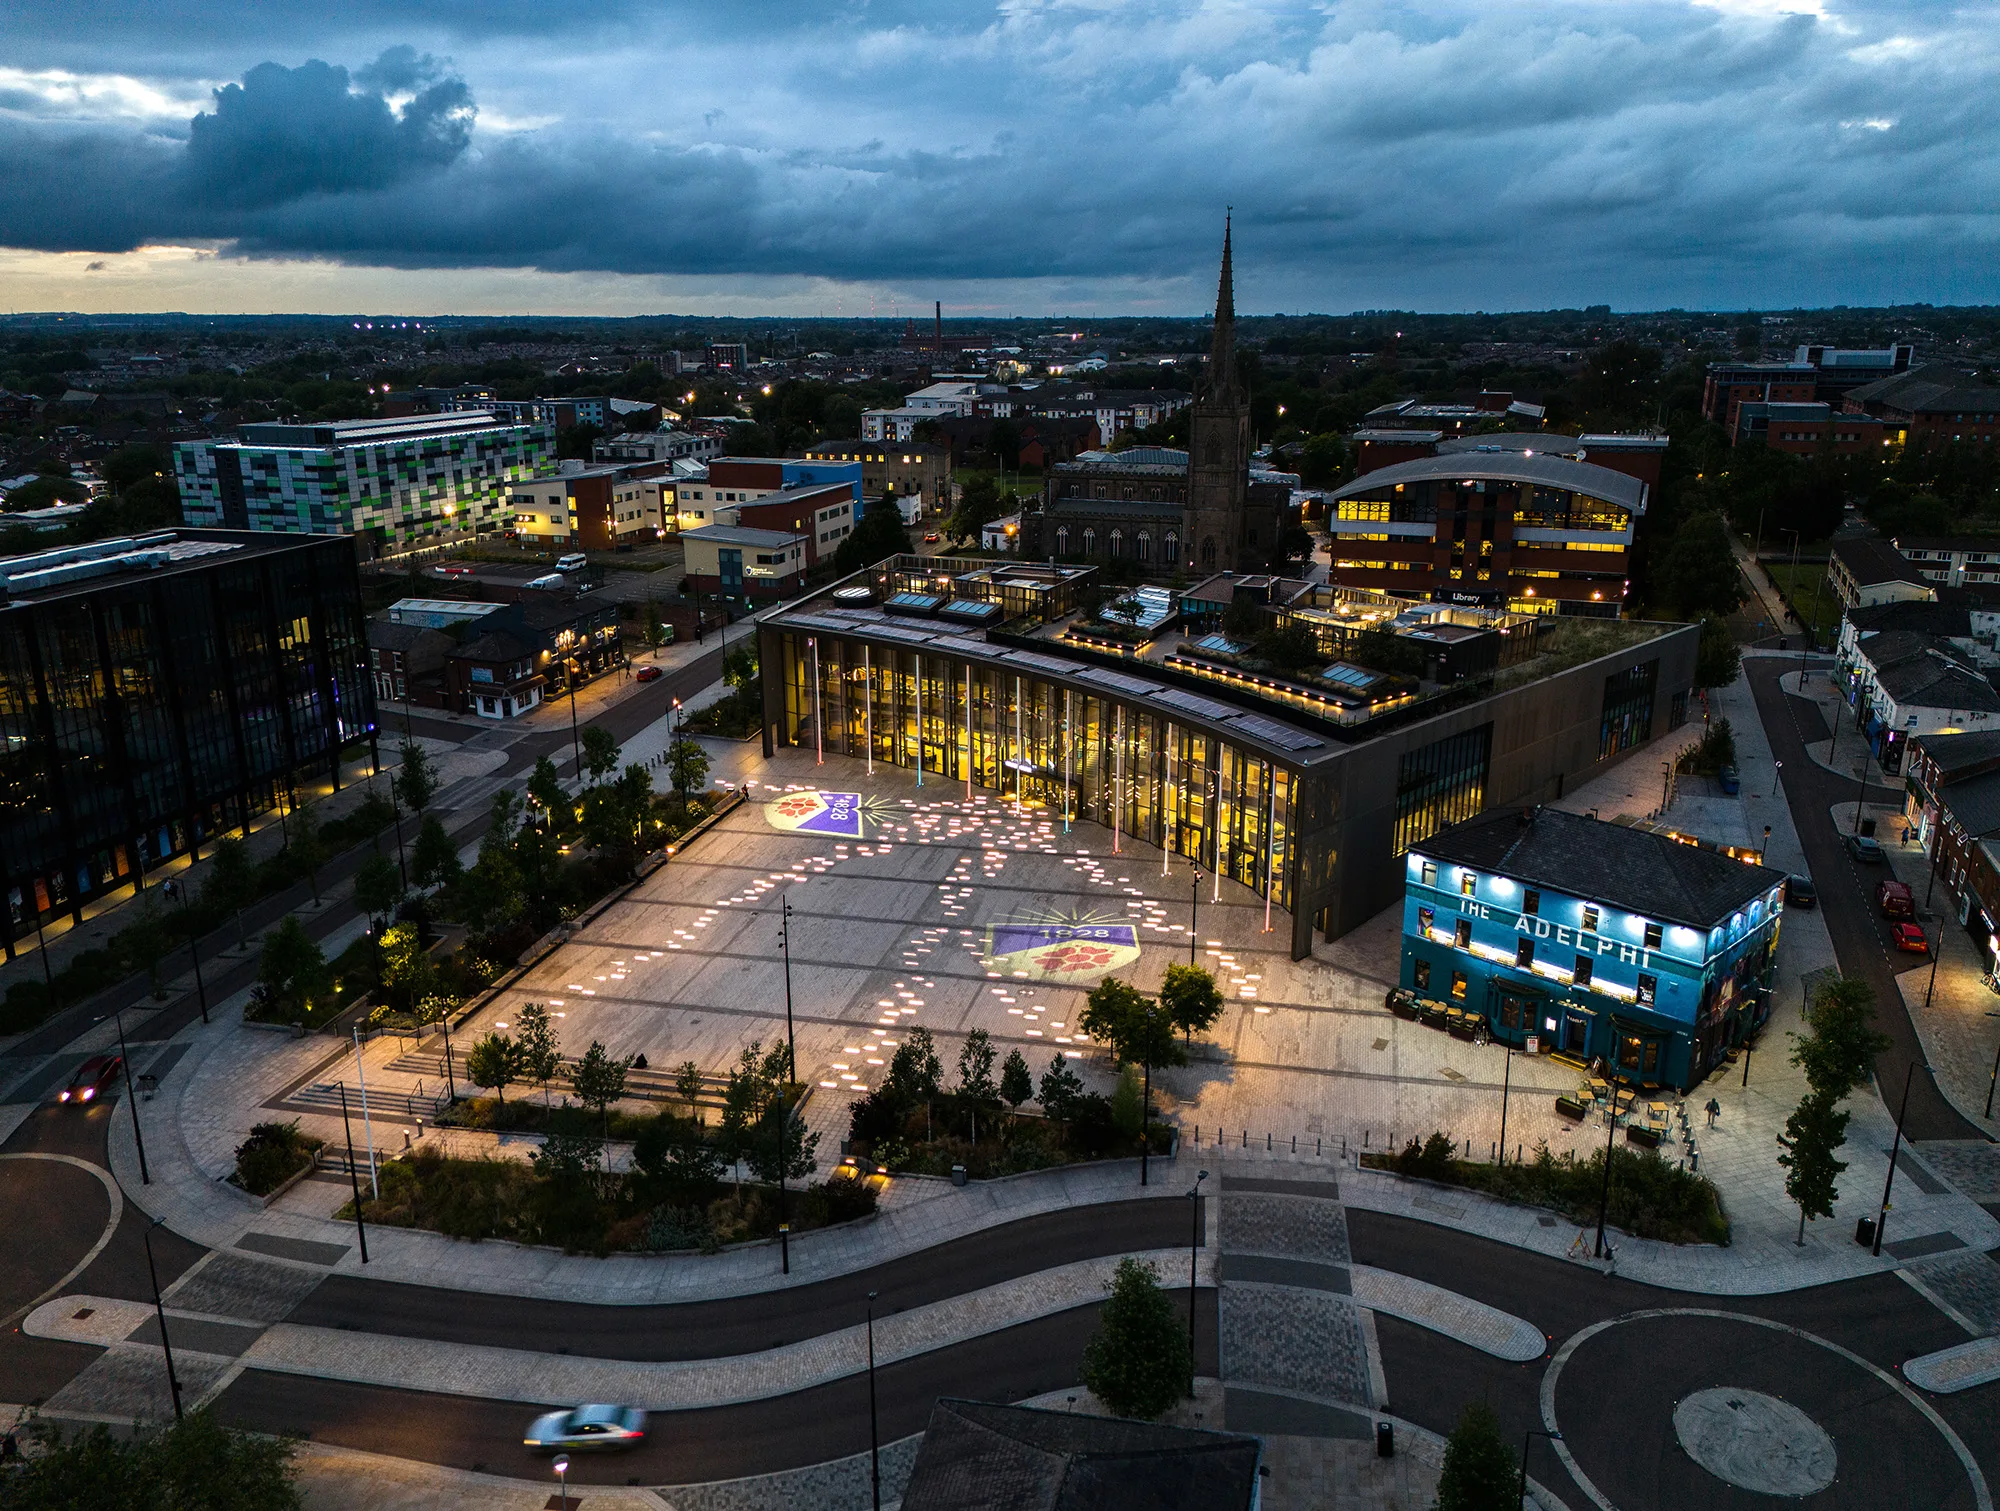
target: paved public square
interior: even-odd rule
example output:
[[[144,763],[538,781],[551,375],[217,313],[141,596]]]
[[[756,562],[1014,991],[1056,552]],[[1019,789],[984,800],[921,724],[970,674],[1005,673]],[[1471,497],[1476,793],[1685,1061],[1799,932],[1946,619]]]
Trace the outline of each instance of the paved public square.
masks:
[[[1098,1090],[1112,1085],[1110,1062],[1076,1028],[1088,990],[1109,974],[1156,991],[1167,965],[1188,960],[1192,910],[1195,958],[1215,972],[1229,1005],[1188,1068],[1155,1074],[1156,1093],[1190,1140],[1269,1143],[1316,1154],[1444,1129],[1486,1158],[1498,1138],[1502,1081],[1512,1079],[1508,1143],[1568,1147],[1577,1134],[1553,1116],[1551,1095],[1576,1079],[1561,1067],[1458,1041],[1392,1017],[1382,1005],[1399,959],[1394,909],[1334,947],[1341,958],[1289,959],[1290,917],[1239,885],[1204,873],[1197,900],[1188,862],[1089,823],[1065,831],[1061,816],[985,793],[854,760],[783,751],[776,760],[742,763],[750,801],[584,929],[466,1027],[508,1025],[523,1002],[547,1003],[571,1055],[595,1039],[658,1070],[690,1062],[720,1075],[752,1041],[770,1048],[787,1032],[780,907],[791,904],[792,1019],[800,1073],[815,1086],[811,1122],[837,1140],[849,1098],[876,1086],[894,1049],[915,1026],[934,1033],[950,1081],[965,1033],[985,1028],[1001,1056],[1018,1047],[1037,1076],[1059,1052]]]

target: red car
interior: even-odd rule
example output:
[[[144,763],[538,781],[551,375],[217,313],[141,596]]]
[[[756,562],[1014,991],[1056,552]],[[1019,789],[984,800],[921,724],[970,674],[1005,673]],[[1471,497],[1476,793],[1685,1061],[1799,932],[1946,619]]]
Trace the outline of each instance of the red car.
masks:
[[[635,681],[642,683],[648,683],[660,679],[663,674],[662,669],[656,665],[646,665],[637,669],[635,673]]]
[[[88,1104],[94,1102],[109,1087],[113,1086],[122,1068],[122,1058],[117,1055],[98,1055],[87,1059],[78,1069],[67,1086],[59,1093],[58,1100],[62,1103]]]
[[[1891,925],[1891,934],[1896,947],[1900,951],[1928,955],[1930,951],[1926,936],[1922,928],[1915,924],[1907,922],[1896,922]]]
[[[935,533],[929,533],[924,536],[924,543],[929,544],[939,543],[941,538],[939,534]]]

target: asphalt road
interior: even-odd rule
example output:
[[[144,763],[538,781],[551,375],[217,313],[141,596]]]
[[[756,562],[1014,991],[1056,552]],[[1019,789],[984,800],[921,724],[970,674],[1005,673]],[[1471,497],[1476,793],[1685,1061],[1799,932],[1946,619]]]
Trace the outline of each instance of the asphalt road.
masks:
[[[1875,991],[1877,1025],[1893,1042],[1876,1060],[1877,1087],[1892,1111],[1898,1106],[1910,1066],[1918,1066],[1911,1080],[1905,1134],[1915,1140],[1983,1139],[1987,1136],[1953,1109],[1923,1068],[1923,1050],[1896,984],[1896,970],[1913,958],[1896,952],[1872,902],[1875,883],[1892,873],[1887,866],[1862,866],[1849,853],[1828,812],[1834,804],[1854,802],[1859,782],[1823,768],[1805,754],[1806,741],[1826,738],[1825,724],[1816,707],[1783,692],[1777,679],[1798,669],[1797,661],[1756,658],[1744,664],[1775,759],[1783,763],[1782,781],[1842,974],[1867,981]],[[1865,801],[1894,803],[1902,800],[1900,790],[1870,785]],[[1824,675],[1824,658],[1811,663],[1814,675]],[[1749,772],[1745,780],[1769,780],[1769,774]],[[1911,879],[1920,897],[1926,876]],[[1797,982],[1787,982],[1779,990],[1799,990]]]
[[[362,1387],[247,1370],[220,1398],[217,1411],[226,1421],[255,1430],[307,1432],[315,1441],[500,1474],[546,1474],[546,1462],[523,1448],[520,1435],[538,1410],[534,1406]],[[582,1483],[675,1484],[767,1473],[867,1451],[870,1439],[867,1376],[859,1374],[803,1392],[731,1406],[655,1415],[641,1449],[596,1459],[573,1454],[570,1479]],[[1084,1346],[1094,1331],[1101,1304],[1092,1304],[879,1368],[876,1373],[880,1440],[885,1443],[922,1430],[940,1396],[1012,1401],[1077,1385]],[[1197,1296],[1197,1368],[1211,1376],[1218,1369],[1214,1293],[1204,1288]],[[1184,1289],[1168,1292],[1178,1310],[1187,1304]]]
[[[610,1306],[485,1295],[331,1275],[287,1318],[288,1322],[437,1340],[626,1360],[700,1360],[757,1352],[864,1323],[869,1291],[878,1292],[877,1316],[907,1310],[1080,1260],[1184,1244],[1190,1218],[1181,1196],[1120,1202],[1048,1213],[938,1245],[858,1273],[792,1288],[711,1301],[655,1306]]]
[[[1830,1491],[1795,1503],[1804,1506],[1921,1506],[1937,1511],[1972,1506],[1969,1483],[1942,1438],[1883,1381],[1813,1344],[1753,1323],[1676,1316],[1621,1323],[1579,1347],[1557,1381],[1557,1425],[1584,1470],[1622,1511],[1747,1506],[1753,1501],[1694,1468],[1674,1444],[1672,1406],[1692,1389],[1721,1384],[1763,1390],[1800,1406],[1836,1439],[1842,1477]],[[1596,1322],[1643,1312],[1683,1309],[1745,1314],[1816,1334],[1891,1372],[1910,1357],[1965,1342],[1965,1333],[1892,1273],[1765,1297],[1712,1297],[1642,1285],[1427,1223],[1348,1209],[1354,1260],[1425,1279],[1522,1316],[1550,1337],[1550,1355],[1522,1365],[1503,1361],[1380,1313],[1375,1324],[1394,1413],[1440,1433],[1449,1433],[1466,1406],[1479,1401],[1494,1410],[1510,1445],[1543,1426],[1539,1393],[1553,1354],[1571,1336]],[[2000,1465],[2000,1384],[1930,1399],[1990,1476]],[[1543,1442],[1533,1445],[1530,1471],[1575,1507],[1593,1504]]]

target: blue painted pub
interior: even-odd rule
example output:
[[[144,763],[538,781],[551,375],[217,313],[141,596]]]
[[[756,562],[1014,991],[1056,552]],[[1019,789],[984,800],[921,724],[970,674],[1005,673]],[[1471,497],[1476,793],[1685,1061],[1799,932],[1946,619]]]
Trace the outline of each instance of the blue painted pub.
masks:
[[[1642,1087],[1692,1088],[1763,1022],[1768,1014],[1784,873],[1657,834],[1580,815],[1538,808],[1497,810],[1439,832],[1408,852],[1400,981],[1419,996],[1482,1015],[1494,1039],[1600,1068],[1611,1079]]]

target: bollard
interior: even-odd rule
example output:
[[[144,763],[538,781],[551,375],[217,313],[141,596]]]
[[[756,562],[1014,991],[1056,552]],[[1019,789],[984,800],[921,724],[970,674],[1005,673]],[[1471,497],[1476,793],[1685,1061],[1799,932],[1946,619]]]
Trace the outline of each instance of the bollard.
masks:
[[[1199,1125],[1195,1125],[1194,1147],[1200,1147],[1200,1142]]]
[[[1498,1163],[1497,1142],[1490,1145],[1490,1158],[1493,1162]]]
[[[1323,1139],[1316,1136],[1316,1147],[1315,1152],[1317,1157],[1323,1155]]]
[[[1241,1147],[1248,1149],[1247,1148],[1247,1129],[1242,1131],[1242,1140]]]
[[[1370,1132],[1368,1129],[1364,1129],[1364,1148],[1368,1147]]]
[[[1267,1152],[1271,1152],[1273,1148],[1272,1135],[1267,1131]]]
[[[1297,1153],[1297,1138],[1295,1134],[1291,1139],[1292,1147],[1291,1152],[1295,1154]]]

